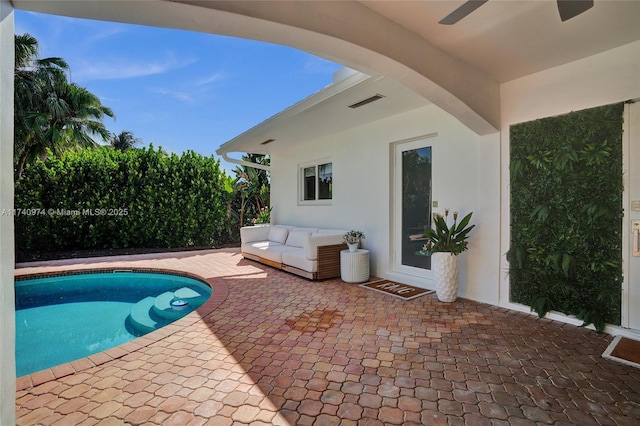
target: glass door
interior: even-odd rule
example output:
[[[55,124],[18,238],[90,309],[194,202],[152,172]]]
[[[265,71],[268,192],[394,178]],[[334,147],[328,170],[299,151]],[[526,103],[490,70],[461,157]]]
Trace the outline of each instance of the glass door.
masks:
[[[417,254],[425,242],[424,232],[431,224],[432,186],[432,150],[429,139],[421,139],[410,142],[397,144],[395,148],[394,204],[394,236],[395,242],[394,259],[394,269],[399,272],[423,277],[426,270],[430,270],[430,257]]]

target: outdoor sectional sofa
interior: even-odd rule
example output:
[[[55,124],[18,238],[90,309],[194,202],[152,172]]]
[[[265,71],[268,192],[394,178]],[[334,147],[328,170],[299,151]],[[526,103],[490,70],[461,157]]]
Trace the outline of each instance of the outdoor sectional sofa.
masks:
[[[313,228],[298,228],[290,226],[274,225],[252,226],[242,227],[240,231],[241,239],[241,250],[243,257],[314,280],[321,280],[340,276],[340,251],[348,248],[343,241],[343,236],[348,231]]]

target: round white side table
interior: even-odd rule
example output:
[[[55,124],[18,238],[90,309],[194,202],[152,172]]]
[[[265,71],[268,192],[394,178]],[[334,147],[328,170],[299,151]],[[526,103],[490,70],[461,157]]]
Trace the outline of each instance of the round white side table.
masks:
[[[359,249],[353,253],[348,250],[343,250],[340,252],[341,270],[341,279],[348,283],[361,283],[366,281],[370,278],[369,250]]]

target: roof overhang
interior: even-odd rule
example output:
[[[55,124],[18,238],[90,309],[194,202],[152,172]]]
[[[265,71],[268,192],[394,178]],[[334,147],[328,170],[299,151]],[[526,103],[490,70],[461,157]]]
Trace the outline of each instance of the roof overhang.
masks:
[[[232,152],[261,154],[268,155],[274,150],[302,142],[310,141],[357,127],[388,117],[431,104],[426,99],[391,79],[381,76],[370,76],[357,71],[347,77],[328,86],[322,90],[292,106],[223,144],[215,153],[224,156]]]

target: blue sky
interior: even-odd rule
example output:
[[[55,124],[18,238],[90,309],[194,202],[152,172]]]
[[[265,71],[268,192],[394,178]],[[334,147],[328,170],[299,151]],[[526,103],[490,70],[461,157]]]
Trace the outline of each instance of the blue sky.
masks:
[[[212,155],[221,144],[331,83],[333,73],[342,66],[296,49],[255,41],[216,35],[47,15],[15,10],[15,34],[29,33],[39,40],[40,57],[61,57],[69,63],[71,70],[71,81],[85,87],[100,98],[103,104],[114,111],[116,118],[103,121],[112,134],[127,130],[143,140],[143,145],[161,146],[168,152],[180,153],[189,149],[207,156]],[[220,161],[228,172],[235,166]]]

